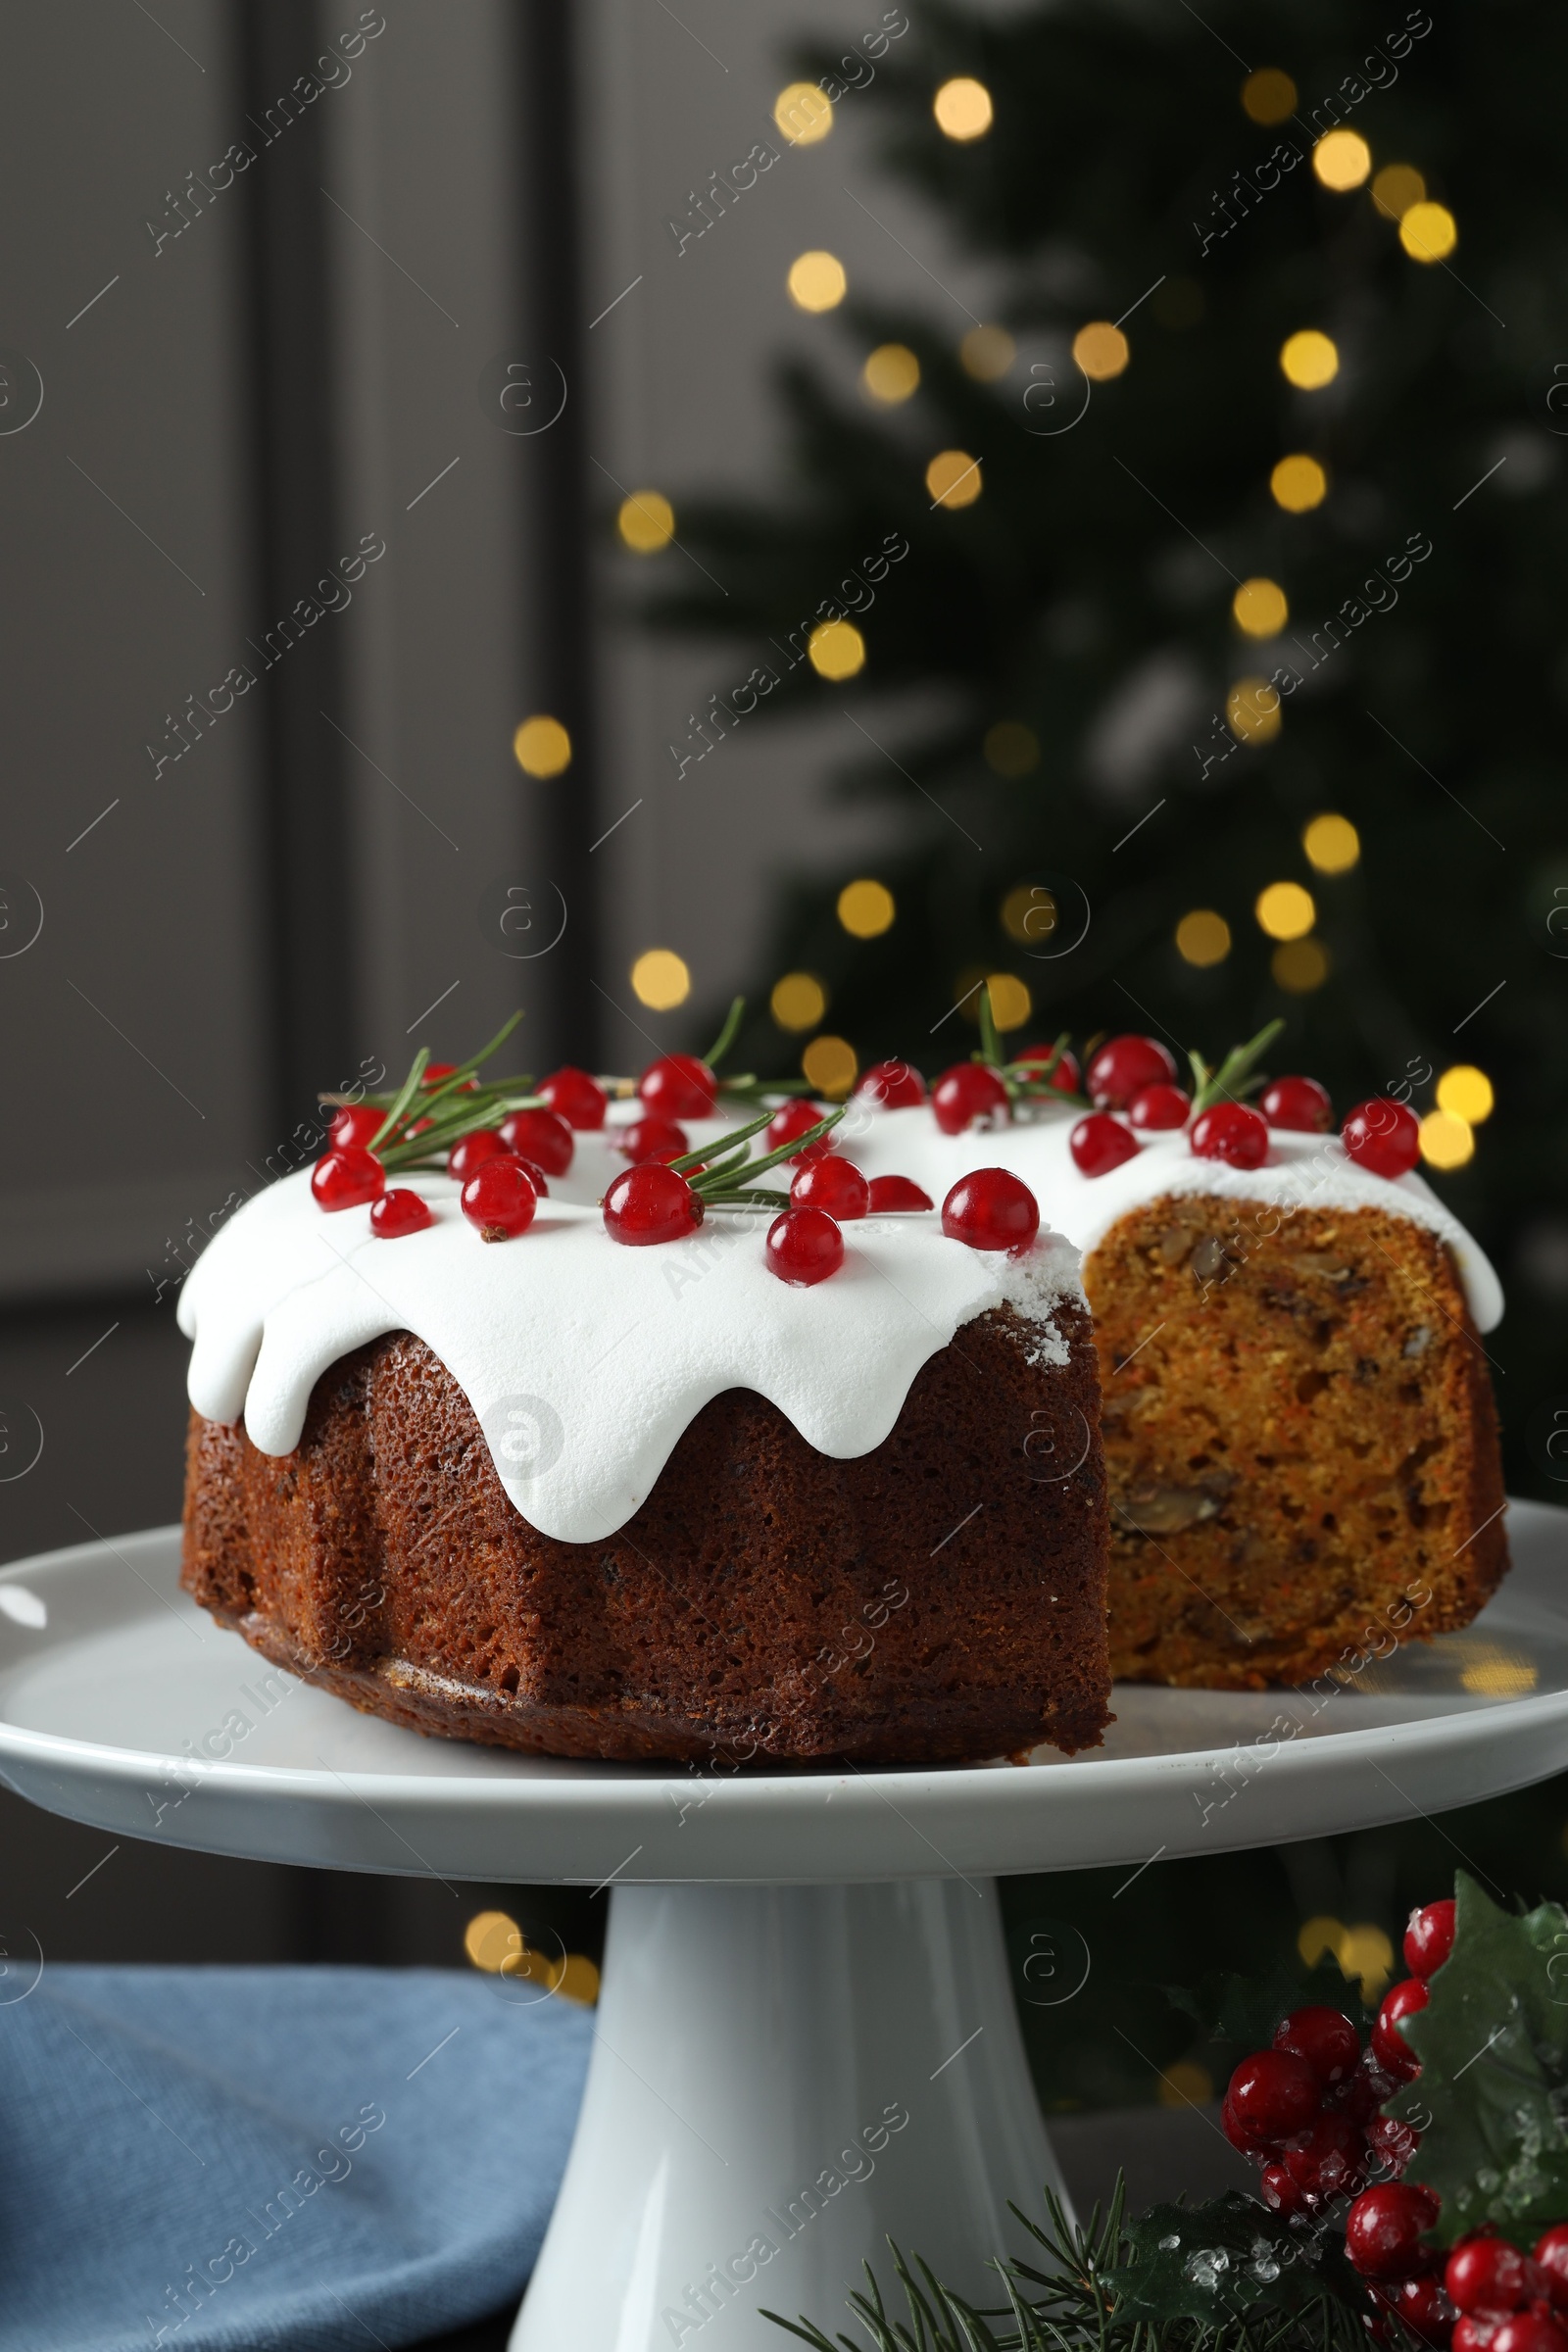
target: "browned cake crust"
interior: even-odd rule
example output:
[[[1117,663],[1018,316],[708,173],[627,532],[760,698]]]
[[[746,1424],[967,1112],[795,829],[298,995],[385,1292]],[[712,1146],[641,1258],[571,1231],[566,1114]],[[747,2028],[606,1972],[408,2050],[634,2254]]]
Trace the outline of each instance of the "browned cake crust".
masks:
[[[986,1758],[1049,1741],[1068,1751],[1099,1742],[1110,1693],[1105,1633],[1107,1521],[1095,1351],[1084,1312],[1062,1304],[1054,1317],[1071,1350],[1065,1369],[1029,1363],[1036,1328],[1004,1306],[968,1324],[918,1374],[892,1435],[869,1455],[839,1461],[812,1450],[775,1407],[748,1390],[721,1394],[691,1422],[642,1509],[603,1543],[567,1544],[536,1533],[507,1498],[468,1400],[429,1348],[404,1332],[343,1358],[315,1387],[300,1446],[280,1459],[259,1453],[242,1428],[191,1417],[182,1581],[195,1598],[270,1659],[367,1709],[420,1731],[555,1754],[614,1758],[933,1761]]]
[[[1469,1622],[1507,1568],[1497,1430],[1487,1366],[1446,1245],[1423,1227],[1377,1210],[1302,1209],[1290,1216],[1264,1203],[1166,1196],[1120,1219],[1084,1268],[1102,1359],[1103,1433],[1112,1502],[1111,1654],[1117,1677],[1191,1686],[1249,1687],[1306,1677]]]

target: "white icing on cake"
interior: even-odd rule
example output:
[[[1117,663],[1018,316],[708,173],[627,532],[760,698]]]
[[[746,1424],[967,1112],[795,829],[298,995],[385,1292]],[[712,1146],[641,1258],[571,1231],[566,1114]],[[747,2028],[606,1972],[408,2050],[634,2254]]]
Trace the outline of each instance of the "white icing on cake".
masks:
[[[938,1207],[957,1177],[980,1166],[1005,1166],[1031,1188],[1044,1220],[1066,1235],[1087,1257],[1122,1215],[1160,1196],[1207,1195],[1231,1201],[1260,1201],[1275,1209],[1379,1209],[1436,1232],[1450,1248],[1478,1331],[1490,1331],[1501,1318],[1504,1300],[1496,1273],[1473,1238],[1415,1172],[1391,1181],[1371,1174],[1352,1161],[1338,1138],[1271,1130],[1268,1159],[1254,1171],[1193,1155],[1185,1131],[1150,1134],[1135,1156],[1102,1177],[1085,1177],[1071,1160],[1068,1138],[1081,1111],[1050,1109],[1030,1121],[944,1136],[928,1105],[889,1110],[856,1102],[836,1134],[837,1147],[868,1176],[901,1173],[923,1187]]]
[[[219,1233],[184,1283],[179,1325],[194,1340],[188,1396],[203,1416],[230,1423],[240,1415],[259,1449],[279,1456],[297,1446],[315,1381],[348,1351],[401,1328],[429,1345],[472,1403],[511,1499],[532,1526],[561,1541],[593,1542],[624,1524],[644,1501],[685,1428],[709,1400],[734,1387],[766,1396],[817,1451],[841,1459],[868,1453],[890,1434],[917,1372],[967,1321],[1006,1300],[1036,1321],[1027,1343],[1032,1360],[1064,1365],[1069,1350],[1050,1315],[1063,1299],[1082,1304],[1077,1252],[1056,1234],[1043,1234],[1023,1258],[973,1250],[943,1236],[935,1214],[870,1218],[846,1225],[843,1268],[810,1290],[783,1284],[764,1263],[765,1215],[712,1211],[699,1233],[672,1244],[630,1249],[610,1238],[594,1200],[625,1163],[593,1135],[578,1135],[573,1164],[521,1237],[487,1246],[460,1211],[458,1184],[441,1174],[398,1177],[434,1208],[428,1230],[392,1241],[372,1236],[367,1207],[326,1214],[314,1202],[306,1170],[255,1197]],[[722,1131],[719,1122],[692,1122],[693,1147]]]

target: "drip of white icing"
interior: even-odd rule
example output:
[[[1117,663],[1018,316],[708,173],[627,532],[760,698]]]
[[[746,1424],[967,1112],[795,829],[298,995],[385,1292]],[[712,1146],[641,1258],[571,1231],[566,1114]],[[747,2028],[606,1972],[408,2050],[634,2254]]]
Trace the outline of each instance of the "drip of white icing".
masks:
[[[434,1208],[427,1230],[390,1242],[372,1236],[366,1207],[326,1215],[314,1202],[305,1171],[259,1194],[219,1233],[184,1283],[178,1319],[194,1345],[188,1382],[191,1403],[208,1419],[244,1422],[255,1446],[275,1456],[296,1446],[315,1381],[346,1352],[393,1330],[409,1329],[431,1348],[472,1403],[511,1499],[531,1524],[552,1538],[582,1543],[609,1536],[638,1510],[691,1419],[721,1391],[743,1387],[769,1398],[817,1451],[841,1459],[868,1453],[890,1434],[918,1370],[970,1319],[1006,1300],[1035,1321],[1027,1343],[1032,1360],[1065,1364],[1068,1348],[1050,1319],[1060,1301],[1082,1302],[1077,1252],[1057,1235],[1043,1235],[1024,1258],[975,1251],[943,1236],[935,1215],[869,1218],[845,1226],[845,1264],[830,1280],[806,1291],[779,1282],[764,1263],[765,1216],[714,1212],[695,1236],[648,1249],[614,1243],[592,1202],[625,1163],[594,1136],[578,1136],[571,1171],[552,1186],[526,1235],[487,1246],[460,1212],[458,1185],[445,1176],[401,1177]],[[689,1129],[694,1147],[721,1130],[699,1121]]]
[[[1475,1241],[1417,1173],[1387,1181],[1352,1162],[1338,1138],[1272,1130],[1267,1162],[1254,1171],[1193,1155],[1184,1131],[1150,1134],[1135,1156],[1102,1177],[1086,1177],[1072,1163],[1068,1140],[1079,1112],[1050,1110],[1030,1121],[944,1136],[928,1105],[889,1110],[855,1102],[837,1134],[837,1147],[868,1175],[906,1174],[929,1193],[938,1208],[957,1177],[980,1166],[1005,1166],[1032,1189],[1044,1218],[1074,1241],[1086,1259],[1123,1214],[1162,1196],[1212,1196],[1228,1201],[1257,1201],[1272,1209],[1380,1209],[1437,1233],[1450,1248],[1478,1331],[1491,1331],[1503,1312],[1502,1290],[1494,1268]],[[1264,1220],[1251,1236],[1257,1245],[1270,1237]],[[1245,1246],[1251,1230],[1244,1218],[1238,1232]]]

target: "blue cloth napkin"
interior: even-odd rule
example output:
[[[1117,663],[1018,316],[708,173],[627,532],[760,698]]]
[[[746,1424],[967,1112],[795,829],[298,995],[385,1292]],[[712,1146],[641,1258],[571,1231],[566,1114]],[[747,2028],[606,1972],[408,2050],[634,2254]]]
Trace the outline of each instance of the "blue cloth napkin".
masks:
[[[591,2038],[589,2016],[521,1983],[437,1970],[48,1966],[24,1998],[25,1966],[12,1960],[0,1987],[0,2352],[368,2352],[376,2339],[393,2348],[481,2317],[520,2293],[538,2252],[573,2130]]]

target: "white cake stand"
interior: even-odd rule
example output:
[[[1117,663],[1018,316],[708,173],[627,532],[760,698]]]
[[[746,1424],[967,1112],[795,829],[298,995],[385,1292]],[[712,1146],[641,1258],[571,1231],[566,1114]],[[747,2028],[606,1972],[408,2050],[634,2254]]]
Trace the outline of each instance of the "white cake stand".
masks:
[[[964,2292],[993,2301],[982,2262],[1020,2237],[1005,2206],[1060,2180],[1030,2086],[1013,2001],[1070,2002],[1096,1959],[1068,1922],[1038,1935],[1014,1981],[1004,1948],[995,1876],[1268,1844],[1438,1811],[1528,1785],[1568,1765],[1568,1511],[1510,1505],[1514,1573],[1472,1629],[1426,1645],[1408,1641],[1312,1690],[1221,1695],[1120,1687],[1105,1747],[1072,1762],[1043,1750],[1027,1766],[725,1776],[527,1759],[401,1732],[274,1672],[178,1593],[176,1530],[162,1530],[27,1560],[0,1574],[0,1776],[30,1801],[112,1832],[234,1855],[372,1871],[610,1887],[609,1938],[586,2095],[560,2199],[513,2341],[523,2352],[649,2352],[673,2345],[782,2346],[760,2306],[836,2324],[846,2292],[892,2233]],[[499,1997],[542,1998],[538,1985],[496,1979]]]

